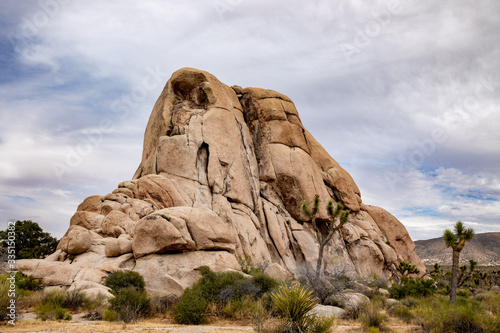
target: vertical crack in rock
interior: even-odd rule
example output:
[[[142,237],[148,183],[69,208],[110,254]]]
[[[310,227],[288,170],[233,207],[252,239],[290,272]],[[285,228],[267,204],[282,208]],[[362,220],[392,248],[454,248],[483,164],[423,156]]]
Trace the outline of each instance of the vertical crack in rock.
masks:
[[[208,186],[208,169],[209,151],[209,147],[207,143],[203,142],[199,149],[198,148],[197,154],[196,167],[198,171],[197,173],[198,175],[198,182],[202,185],[204,185]]]

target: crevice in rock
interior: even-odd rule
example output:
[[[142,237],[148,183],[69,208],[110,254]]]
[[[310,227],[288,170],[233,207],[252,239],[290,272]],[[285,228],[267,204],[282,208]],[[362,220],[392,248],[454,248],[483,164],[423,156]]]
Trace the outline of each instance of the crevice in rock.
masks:
[[[271,233],[269,229],[269,223],[267,217],[267,215],[264,211],[263,218],[265,223],[265,227],[267,231],[268,238],[270,239],[272,244],[274,248],[273,247],[274,253],[275,251],[280,258],[281,258],[281,256],[276,245],[275,241],[271,235]]]
[[[251,169],[251,165],[253,164],[251,160],[251,156],[255,156],[254,147],[251,142],[249,148],[245,142],[243,130],[243,124],[239,122],[236,116],[235,118],[237,125],[238,123],[240,138],[240,146],[242,150],[245,154],[244,155],[246,161],[245,165],[245,169],[251,179],[250,182],[252,194],[252,199],[254,208],[254,212],[257,216],[258,205],[258,201],[260,190],[259,185],[256,181]],[[255,157],[256,161],[258,159]],[[257,177],[258,179],[258,174]]]
[[[198,182],[203,185],[204,184],[209,184],[208,177],[208,163],[210,155],[209,149],[209,145],[205,142],[203,142],[197,152],[196,167],[198,171]]]

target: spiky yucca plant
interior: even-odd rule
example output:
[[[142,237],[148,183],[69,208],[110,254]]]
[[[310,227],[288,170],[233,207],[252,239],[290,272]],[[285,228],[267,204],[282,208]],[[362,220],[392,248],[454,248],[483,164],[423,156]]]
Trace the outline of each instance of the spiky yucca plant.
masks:
[[[447,229],[443,232],[443,237],[447,247],[451,247],[453,249],[452,266],[452,273],[450,289],[450,302],[452,303],[456,300],[457,286],[458,280],[459,260],[459,256],[461,251],[464,247],[466,242],[471,240],[476,232],[471,228],[465,229],[464,224],[459,220],[454,227],[454,234],[451,230]]]
[[[271,298],[275,307],[286,321],[284,329],[285,332],[306,332],[311,321],[308,313],[317,305],[314,295],[310,289],[297,283],[290,285],[282,284],[275,292],[271,293]]]

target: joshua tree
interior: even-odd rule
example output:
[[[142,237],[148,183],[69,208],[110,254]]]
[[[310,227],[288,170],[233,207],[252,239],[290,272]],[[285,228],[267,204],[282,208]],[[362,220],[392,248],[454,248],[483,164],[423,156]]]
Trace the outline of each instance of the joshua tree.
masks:
[[[452,264],[452,272],[450,294],[450,302],[452,303],[456,300],[457,286],[458,280],[459,260],[459,256],[461,251],[464,247],[466,242],[471,240],[476,232],[471,228],[465,229],[463,223],[459,220],[455,225],[454,230],[454,234],[451,230],[447,229],[444,231],[443,236],[447,247],[451,247],[453,251]]]
[[[408,262],[403,261],[398,265],[397,269],[400,273],[403,276],[407,276],[411,274],[419,274],[420,272],[418,268],[414,265],[412,265]]]
[[[441,265],[438,264],[440,263],[435,263],[432,270],[428,271],[420,277],[422,278],[428,275],[432,276],[435,280],[435,276],[439,274],[440,274],[441,269]]]
[[[316,218],[319,208],[319,204],[320,200],[317,194],[314,200],[312,211],[309,209],[308,202],[304,201],[302,205],[302,210],[304,214],[311,218],[312,224],[316,233],[317,239],[319,243],[319,250],[316,269],[316,278],[319,278],[321,274],[321,269],[324,249],[327,244],[332,238],[335,232],[341,228],[349,219],[349,210],[345,209],[343,205],[338,201],[336,208],[334,208],[333,201],[329,199],[327,206],[327,211],[330,217],[329,221],[319,220]]]

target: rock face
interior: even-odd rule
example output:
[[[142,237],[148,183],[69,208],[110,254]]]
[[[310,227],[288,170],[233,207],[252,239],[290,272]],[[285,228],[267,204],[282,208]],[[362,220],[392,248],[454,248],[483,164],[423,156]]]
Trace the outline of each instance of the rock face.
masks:
[[[318,219],[327,218],[326,203],[330,200],[343,203],[350,211],[350,220],[325,249],[326,274],[342,271],[351,274],[390,276],[395,265],[402,261],[409,261],[424,272],[424,266],[414,251],[415,246],[403,225],[393,216],[381,208],[362,204],[360,191],[351,177],[324,149],[303,126],[293,102],[286,96],[271,90],[226,86],[209,73],[186,67],[174,73],[155,104],[146,129],[142,160],[132,180],[121,182],[115,190],[104,196],[92,196],[82,201],[70,222],[70,228],[59,244],[59,254],[50,256],[51,262],[43,265],[36,261],[20,262],[22,268],[56,284],[70,285],[84,281],[100,283],[107,273],[117,269],[133,269],[144,275],[149,290],[178,293],[197,279],[197,267],[206,264],[217,270],[239,269],[237,258],[250,256],[254,264],[272,263],[276,271],[300,274],[315,267],[319,247],[314,232],[301,211],[303,199],[312,202],[317,194],[321,201]],[[43,274],[64,265],[66,274],[57,281]]]

